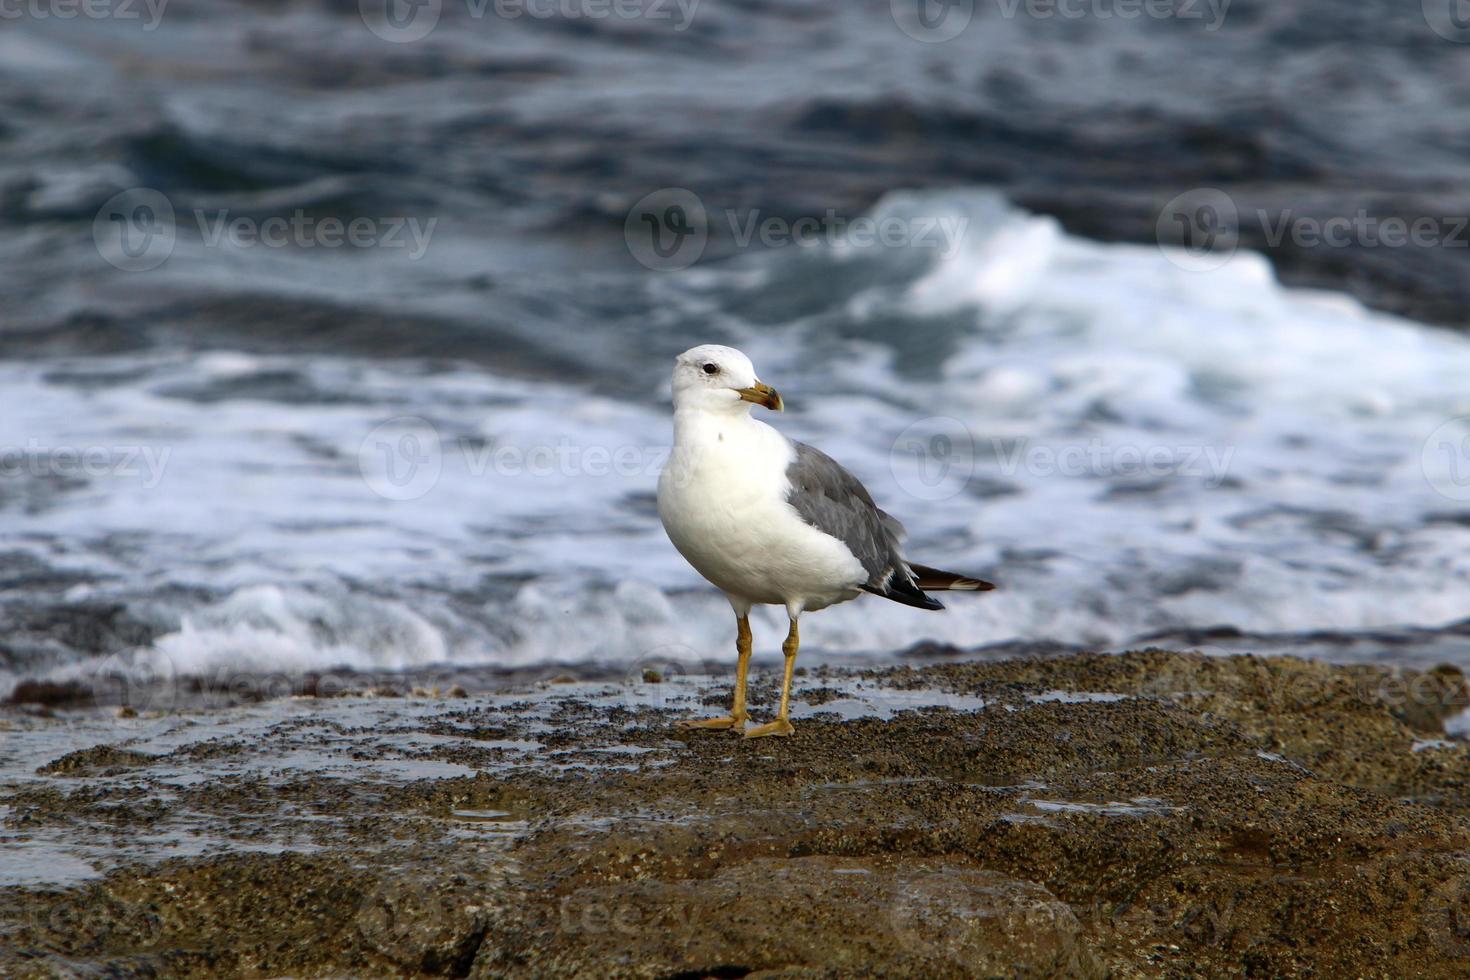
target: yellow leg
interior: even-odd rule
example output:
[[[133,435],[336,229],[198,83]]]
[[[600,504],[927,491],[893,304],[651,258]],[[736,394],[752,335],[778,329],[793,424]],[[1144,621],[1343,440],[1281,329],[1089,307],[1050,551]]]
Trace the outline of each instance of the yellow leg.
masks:
[[[717,730],[728,729],[743,731],[748,716],[745,703],[748,666],[752,650],[752,635],[747,616],[739,616],[737,620],[737,674],[731,714],[727,716],[680,722],[678,726],[684,728]]]
[[[787,637],[782,648],[785,662],[782,692],[777,719],[769,723],[748,730],[744,733],[746,738],[769,736],[789,736],[794,730],[789,721],[789,702],[794,670],[799,644],[799,633],[796,619],[792,619]]]
[[[736,722],[736,727],[743,730],[747,717],[746,694],[749,662],[752,654],[752,634],[747,616],[738,616],[737,649],[738,654],[736,684],[733,698],[732,715]]]

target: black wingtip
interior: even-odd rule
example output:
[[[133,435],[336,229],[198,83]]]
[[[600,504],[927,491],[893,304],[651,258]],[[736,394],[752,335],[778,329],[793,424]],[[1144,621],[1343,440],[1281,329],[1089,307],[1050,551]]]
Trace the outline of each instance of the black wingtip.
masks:
[[[946,607],[940,602],[909,583],[890,580],[886,589],[880,589],[864,586],[866,591],[890,600],[913,607],[933,611],[942,610]]]

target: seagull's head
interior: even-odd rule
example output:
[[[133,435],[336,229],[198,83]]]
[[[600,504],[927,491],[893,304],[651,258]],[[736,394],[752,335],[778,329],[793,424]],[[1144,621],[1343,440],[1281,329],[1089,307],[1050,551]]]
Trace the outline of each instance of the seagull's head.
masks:
[[[690,407],[725,412],[748,411],[754,403],[776,411],[782,411],[783,402],[776,390],[760,381],[749,358],[739,350],[721,345],[701,345],[684,352],[676,360],[673,376],[673,397],[676,410]]]

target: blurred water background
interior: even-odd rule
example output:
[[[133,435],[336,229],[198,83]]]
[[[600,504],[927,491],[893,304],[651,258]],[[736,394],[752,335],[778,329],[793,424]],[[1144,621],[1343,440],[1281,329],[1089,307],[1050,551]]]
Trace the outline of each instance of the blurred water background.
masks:
[[[564,3],[120,1],[69,17],[33,0],[0,23],[0,693],[22,678],[88,677],[104,665],[188,673],[634,663],[648,657],[729,659],[729,609],[663,539],[653,489],[670,438],[667,376],[672,355],[699,342],[740,345],[788,401],[779,426],[842,459],[910,529],[913,555],[1001,582],[997,594],[954,600],[942,616],[869,600],[830,609],[807,631],[811,651],[830,658],[888,657],[915,642],[1287,649],[1345,659],[1470,662],[1470,345],[1464,334],[1470,265],[1470,32],[1434,3],[1178,1],[1164,17],[1105,0],[1055,7],[1018,2],[919,4],[813,0]],[[1296,231],[1362,213],[1375,230],[1388,218],[1432,221],[1424,240],[1391,246],[1355,227],[1326,245]]]

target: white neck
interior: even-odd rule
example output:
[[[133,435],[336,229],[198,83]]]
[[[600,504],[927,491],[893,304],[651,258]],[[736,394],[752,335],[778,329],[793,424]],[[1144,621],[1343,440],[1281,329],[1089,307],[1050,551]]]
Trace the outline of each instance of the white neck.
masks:
[[[706,405],[690,405],[676,408],[674,414],[674,433],[676,444],[694,433],[720,427],[735,428],[760,424],[751,417],[752,404],[740,402],[728,407],[712,408]]]

